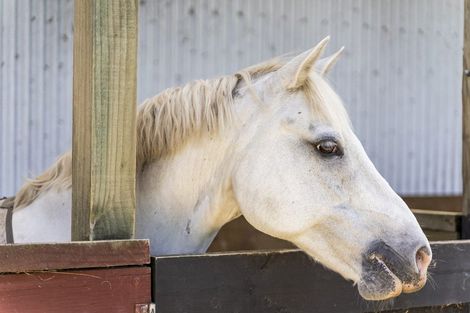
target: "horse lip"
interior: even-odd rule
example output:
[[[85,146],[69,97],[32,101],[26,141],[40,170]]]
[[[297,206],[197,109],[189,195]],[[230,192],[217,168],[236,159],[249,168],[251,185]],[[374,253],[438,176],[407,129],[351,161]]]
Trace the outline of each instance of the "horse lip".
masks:
[[[365,271],[360,283],[362,284],[360,292],[362,296],[368,300],[384,300],[395,297],[403,293],[410,293],[415,292],[423,288],[427,279],[420,276],[418,280],[412,279],[408,280],[411,274],[396,272],[393,266],[394,262],[389,263],[386,257],[382,254],[375,252],[371,252],[364,260],[363,264]]]
[[[384,300],[396,297],[402,293],[403,289],[403,283],[387,264],[383,256],[377,253],[370,253],[365,260],[367,272],[363,273],[360,283],[359,281],[359,291],[362,297],[366,299],[375,301],[380,300]]]
[[[406,251],[410,249],[405,247],[404,252],[400,253],[390,245],[383,241],[379,240],[372,243],[370,248],[364,256],[364,261],[363,265],[365,268],[369,267],[369,268],[373,267],[373,260],[380,260],[392,272],[404,283],[411,283],[418,280],[419,273],[418,272],[415,264],[412,259],[409,259],[403,256],[403,253],[408,254]]]
[[[394,271],[394,268],[387,260],[383,255],[375,253],[371,253],[369,256],[369,260],[372,261],[376,261],[378,262],[391,274],[403,284],[404,284],[404,280],[399,277],[400,275]]]

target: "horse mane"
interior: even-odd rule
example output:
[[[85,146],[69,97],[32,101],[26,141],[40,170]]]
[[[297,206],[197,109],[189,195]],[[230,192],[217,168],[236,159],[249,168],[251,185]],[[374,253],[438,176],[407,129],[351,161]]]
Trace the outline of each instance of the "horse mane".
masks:
[[[30,204],[39,196],[41,192],[51,189],[53,187],[58,187],[66,189],[70,188],[72,184],[72,155],[70,150],[58,158],[55,163],[44,172],[34,179],[28,179],[26,183],[22,186],[15,196],[14,205],[15,209],[24,207]]]
[[[137,169],[142,168],[146,163],[178,150],[190,136],[196,135],[202,131],[215,132],[232,120],[232,106],[239,83],[244,81],[250,89],[252,80],[279,69],[287,60],[276,58],[250,67],[233,74],[213,79],[193,81],[181,87],[169,88],[152,98],[145,100],[139,107],[137,115]],[[18,209],[28,206],[44,192],[51,189],[67,189],[71,187],[72,181],[72,152],[68,151],[60,157],[50,168],[34,179],[29,179],[20,189],[16,195],[14,207]]]
[[[243,70],[235,74],[208,80],[199,80],[193,81],[181,87],[170,88],[151,98],[144,101],[137,113],[137,163],[139,168],[145,163],[178,150],[188,137],[198,135],[201,131],[208,132],[216,132],[226,124],[232,121],[232,106],[238,84],[242,81],[246,82],[249,86],[252,79],[274,71],[281,67],[282,63],[278,58],[269,61]]]

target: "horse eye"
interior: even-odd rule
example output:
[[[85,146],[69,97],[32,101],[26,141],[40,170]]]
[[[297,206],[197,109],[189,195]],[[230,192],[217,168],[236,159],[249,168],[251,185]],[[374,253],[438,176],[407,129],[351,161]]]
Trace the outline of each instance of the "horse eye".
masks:
[[[316,147],[317,151],[325,155],[335,155],[339,154],[339,148],[336,142],[332,140],[324,140],[317,144]]]

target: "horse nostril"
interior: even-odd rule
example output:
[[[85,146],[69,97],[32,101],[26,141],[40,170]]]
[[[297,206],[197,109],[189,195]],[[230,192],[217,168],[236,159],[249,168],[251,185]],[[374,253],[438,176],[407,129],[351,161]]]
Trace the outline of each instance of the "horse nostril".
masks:
[[[416,256],[416,263],[420,276],[422,276],[426,274],[428,266],[430,265],[431,259],[431,255],[430,251],[428,247],[424,246],[417,251]]]
[[[425,284],[427,280],[427,269],[430,264],[432,256],[430,249],[426,246],[422,246],[416,253],[415,257],[416,265],[418,272],[418,278],[414,275],[407,277],[408,279],[403,280],[403,286],[402,291],[405,293],[409,293],[417,291],[421,289]]]

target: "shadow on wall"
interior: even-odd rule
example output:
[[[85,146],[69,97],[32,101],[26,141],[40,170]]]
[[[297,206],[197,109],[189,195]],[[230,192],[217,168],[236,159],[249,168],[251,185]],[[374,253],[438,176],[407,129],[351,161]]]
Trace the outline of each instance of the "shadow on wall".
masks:
[[[286,241],[275,238],[258,231],[247,222],[243,216],[225,225],[218,234],[209,248],[207,252],[226,251],[253,250],[264,249],[284,249],[295,248],[295,246]]]

